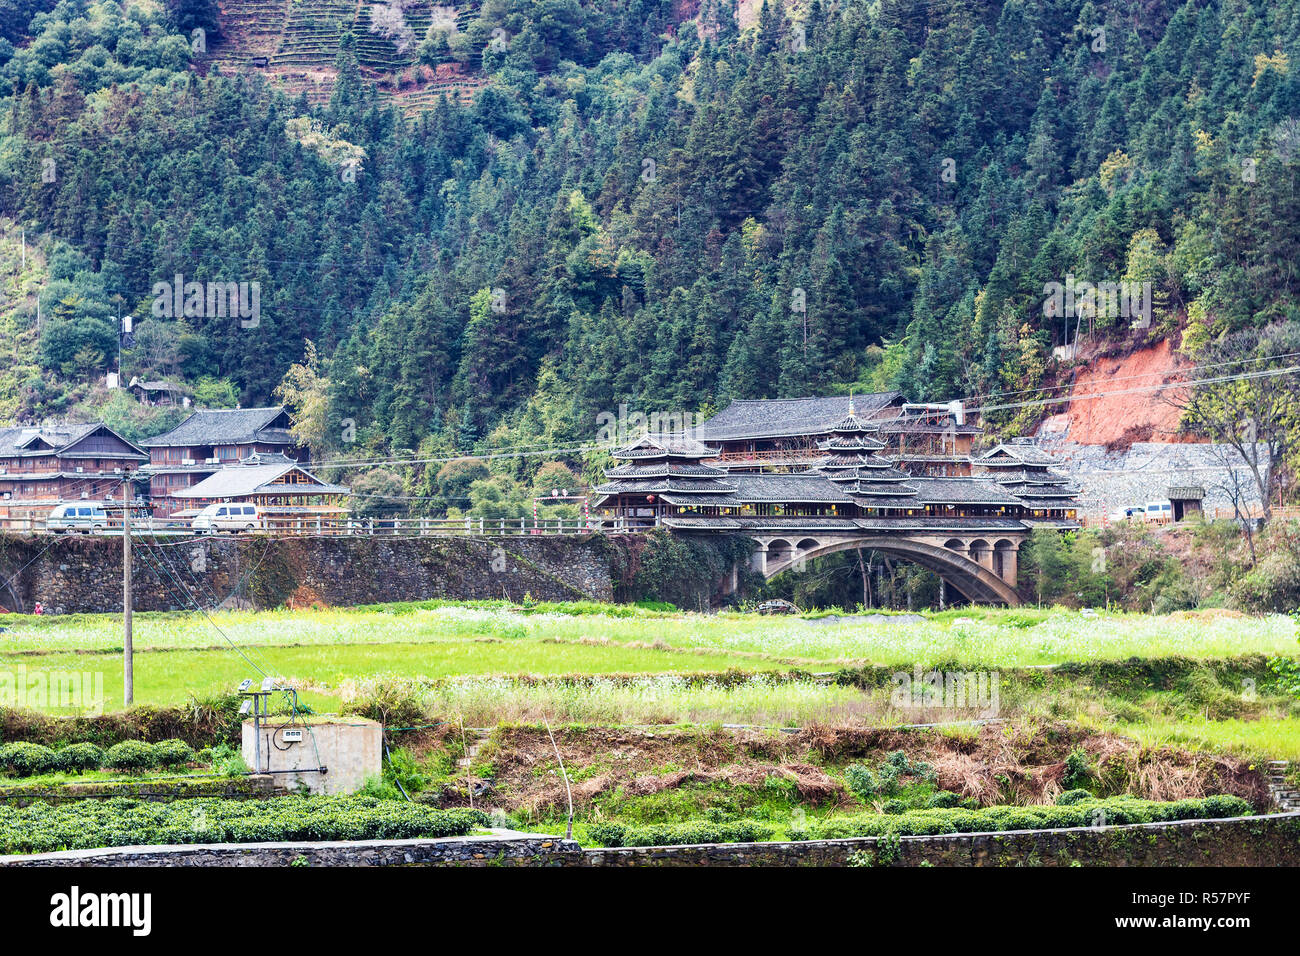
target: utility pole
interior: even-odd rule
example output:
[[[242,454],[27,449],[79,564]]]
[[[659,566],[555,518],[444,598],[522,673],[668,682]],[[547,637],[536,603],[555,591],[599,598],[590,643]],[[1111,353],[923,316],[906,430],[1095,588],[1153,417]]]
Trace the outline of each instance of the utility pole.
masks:
[[[133,695],[132,586],[131,539],[131,516],[132,482],[128,476],[123,483],[124,494],[123,523],[123,573],[124,655],[124,703],[129,708],[133,703]]]

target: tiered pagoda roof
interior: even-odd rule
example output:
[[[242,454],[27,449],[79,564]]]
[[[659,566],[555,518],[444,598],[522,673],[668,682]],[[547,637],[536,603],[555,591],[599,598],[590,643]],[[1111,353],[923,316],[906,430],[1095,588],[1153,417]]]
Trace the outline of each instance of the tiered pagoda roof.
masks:
[[[1010,492],[1030,503],[1043,507],[1075,497],[1078,493],[1065,476],[1051,469],[1056,462],[1054,457],[1028,440],[1014,440],[1001,443],[974,461],[977,467],[987,470],[988,476]]]
[[[873,426],[858,418],[851,401],[848,416],[831,427],[832,437],[821,446],[826,453],[807,474],[819,475],[840,486],[842,490],[855,495],[896,496],[909,490],[899,486],[908,478],[907,474],[895,468],[892,462],[876,454],[886,444],[868,433]]]
[[[605,475],[610,480],[594,489],[594,494],[604,497],[620,494],[629,494],[661,496],[666,503],[677,505],[702,503],[705,498],[727,497],[735,492],[734,484],[725,470],[700,463],[701,459],[716,454],[716,450],[687,436],[674,435],[647,435],[612,453],[612,457],[624,463],[605,470]]]

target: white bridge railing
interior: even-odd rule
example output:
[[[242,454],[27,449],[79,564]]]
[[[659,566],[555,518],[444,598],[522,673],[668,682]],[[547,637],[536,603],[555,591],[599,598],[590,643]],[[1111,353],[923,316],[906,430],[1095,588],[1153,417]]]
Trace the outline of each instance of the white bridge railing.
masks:
[[[409,537],[440,536],[575,535],[599,533],[634,533],[649,530],[650,524],[619,518],[490,519],[481,517],[444,518],[424,517],[394,517],[276,516],[261,516],[251,531],[245,528],[195,530],[184,519],[150,518],[138,519],[132,522],[133,535],[142,536],[253,534],[271,536],[392,536]],[[90,528],[48,530],[43,521],[27,520],[0,530],[20,533],[76,535],[92,533]],[[109,521],[105,527],[93,533],[111,536],[121,536],[121,521]]]
[[[411,517],[406,518],[308,517],[265,516],[257,533],[281,535],[402,536],[414,537],[427,536],[576,535],[598,533],[633,533],[646,531],[657,525],[645,519],[603,518],[598,517],[541,519],[526,517],[510,519],[491,519],[471,516],[455,518]]]
[[[589,533],[598,530],[599,522],[580,519],[490,519],[479,517],[445,518],[419,517],[398,518],[376,517],[371,518],[299,517],[266,516],[255,533],[278,535],[399,536],[410,537],[433,536],[571,535]]]
[[[272,536],[399,536],[403,537],[448,536],[566,535],[642,533],[660,525],[659,519],[617,517],[549,518],[524,517],[505,519],[468,516],[457,518],[423,517],[363,517],[344,515],[289,515],[265,514],[249,521],[256,526],[250,531],[244,526],[227,529],[195,530],[185,518],[137,517],[132,520],[133,535],[142,536],[254,534]],[[96,534],[119,537],[122,529],[120,516],[109,515],[105,523],[84,527],[48,529],[43,519],[31,517],[0,523],[0,532],[27,534],[59,534],[63,535]]]

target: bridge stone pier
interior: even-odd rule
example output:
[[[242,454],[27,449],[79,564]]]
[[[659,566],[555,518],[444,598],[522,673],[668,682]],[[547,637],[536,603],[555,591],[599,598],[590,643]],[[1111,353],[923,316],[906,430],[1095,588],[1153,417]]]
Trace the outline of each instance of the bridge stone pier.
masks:
[[[790,569],[800,569],[809,560],[845,550],[871,550],[912,562],[933,571],[952,589],[972,603],[1017,605],[1021,602],[1016,590],[1018,570],[1018,549],[1028,536],[1028,531],[1007,529],[987,532],[902,534],[858,531],[818,532],[802,534],[748,532],[759,545],[751,558],[751,569],[769,579]]]

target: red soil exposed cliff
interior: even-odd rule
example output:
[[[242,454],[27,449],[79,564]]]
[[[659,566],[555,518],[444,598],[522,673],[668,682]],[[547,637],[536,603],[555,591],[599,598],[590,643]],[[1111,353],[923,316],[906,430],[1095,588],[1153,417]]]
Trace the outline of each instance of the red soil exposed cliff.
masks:
[[[1077,443],[1126,447],[1136,441],[1174,442],[1191,440],[1177,434],[1180,411],[1169,401],[1176,393],[1172,390],[1155,391],[1152,387],[1179,379],[1179,371],[1188,364],[1174,352],[1171,341],[1166,339],[1123,355],[1089,358],[1084,353],[1082,364],[1073,372],[1073,381],[1068,393],[1072,399],[1067,409],[1046,419],[1040,428],[1040,434],[1061,437]]]

